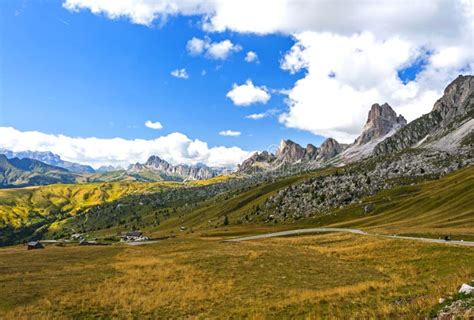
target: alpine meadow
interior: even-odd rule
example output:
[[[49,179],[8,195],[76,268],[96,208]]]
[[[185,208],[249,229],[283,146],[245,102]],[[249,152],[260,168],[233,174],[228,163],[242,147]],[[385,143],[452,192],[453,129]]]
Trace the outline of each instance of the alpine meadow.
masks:
[[[8,0],[0,2],[0,298],[0,319],[474,319],[474,23],[474,0],[353,1],[297,0],[188,1],[180,0],[70,0],[36,1]]]

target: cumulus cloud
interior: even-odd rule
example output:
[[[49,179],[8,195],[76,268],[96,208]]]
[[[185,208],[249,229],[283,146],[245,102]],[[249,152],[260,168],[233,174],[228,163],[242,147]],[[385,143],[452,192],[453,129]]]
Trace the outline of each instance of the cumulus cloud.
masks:
[[[172,71],[170,74],[174,77],[182,79],[188,79],[189,77],[189,76],[185,68],[181,68],[183,69],[177,69]]]
[[[50,151],[59,155],[66,160],[90,165],[96,168],[105,165],[109,165],[125,167],[132,163],[139,162],[144,162],[152,155],[156,155],[173,164],[192,164],[203,163],[209,166],[226,167],[233,167],[247,158],[251,153],[236,147],[209,147],[207,143],[197,139],[192,140],[182,133],[173,133],[150,140],[140,139],[129,140],[120,138],[102,139],[93,137],[85,138],[47,134],[35,131],[22,131],[9,127],[0,127],[0,147],[17,152],[29,150],[38,151]]]
[[[209,40],[205,40],[194,37],[192,39],[187,42],[187,46],[186,47],[188,52],[192,55],[199,55],[203,53],[207,46],[209,42]]]
[[[150,120],[149,120],[145,122],[145,126],[152,129],[158,130],[163,128],[162,124],[159,122],[158,121],[154,122]]]
[[[241,132],[240,131],[228,130],[224,130],[226,131],[221,131],[220,130],[219,135],[224,136],[229,136],[236,137],[241,135]]]
[[[233,43],[228,39],[218,42],[212,42],[208,37],[201,39],[194,37],[187,42],[186,48],[189,53],[194,56],[203,54],[206,57],[210,59],[220,60],[224,60],[228,58],[232,53],[242,51],[242,47]]]
[[[245,61],[249,63],[256,62],[258,63],[259,59],[258,61],[258,55],[253,51],[248,51],[245,58]]]
[[[232,89],[228,92],[226,96],[232,100],[235,105],[242,106],[248,106],[255,103],[261,103],[266,104],[271,97],[268,90],[265,86],[255,86],[249,78],[244,85],[238,85],[234,82]]]

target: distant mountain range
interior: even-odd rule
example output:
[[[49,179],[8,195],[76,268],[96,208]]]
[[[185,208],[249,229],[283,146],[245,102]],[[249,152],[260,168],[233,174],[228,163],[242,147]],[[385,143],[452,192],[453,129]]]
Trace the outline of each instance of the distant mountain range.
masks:
[[[172,165],[166,161],[157,156],[152,156],[143,164],[137,163],[129,167],[127,171],[132,174],[156,175],[163,180],[198,180],[209,179],[218,175],[224,170],[211,168],[202,164],[192,165],[185,165],[181,164],[177,165]]]
[[[4,154],[8,159],[14,158],[18,158],[23,159],[25,158],[37,160],[50,165],[66,169],[72,172],[81,173],[93,173],[96,171],[90,166],[62,160],[60,156],[51,152],[29,151],[15,152],[8,150],[4,149],[0,149],[0,154]]]
[[[0,187],[19,187],[60,183],[75,183],[77,176],[69,171],[60,167],[52,166],[37,160],[25,158],[21,159],[17,158],[8,159],[5,155],[0,154]]]
[[[474,76],[460,76],[445,88],[444,94],[435,104],[431,112],[413,121],[408,124],[404,117],[396,114],[392,107],[386,103],[382,105],[374,104],[369,111],[367,121],[361,133],[351,145],[340,144],[333,138],[326,139],[318,148],[309,143],[305,148],[290,140],[282,140],[275,154],[265,151],[257,152],[238,166],[237,171],[243,173],[247,173],[276,170],[284,165],[298,165],[311,169],[331,165],[339,166],[367,158],[371,156],[382,156],[386,154],[398,152],[410,148],[428,148],[452,152],[474,143]]]

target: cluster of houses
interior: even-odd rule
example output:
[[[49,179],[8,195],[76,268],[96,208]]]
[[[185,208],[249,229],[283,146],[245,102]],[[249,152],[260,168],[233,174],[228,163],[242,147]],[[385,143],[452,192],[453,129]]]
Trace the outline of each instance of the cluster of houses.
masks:
[[[149,241],[151,239],[148,237],[143,235],[142,231],[130,231],[121,235],[120,241],[125,242],[145,241]],[[71,235],[70,240],[73,241],[78,241],[80,245],[100,245],[103,243],[98,243],[95,239],[91,241],[86,240],[83,235],[77,233]],[[31,241],[26,243],[27,250],[40,249],[44,248],[44,245],[39,241]],[[58,242],[55,240],[49,240],[51,242]],[[43,240],[43,242],[47,242],[48,240]]]
[[[148,241],[151,239],[148,237],[143,235],[142,232],[138,231],[131,231],[126,233],[121,236],[121,240],[122,242],[127,241]]]

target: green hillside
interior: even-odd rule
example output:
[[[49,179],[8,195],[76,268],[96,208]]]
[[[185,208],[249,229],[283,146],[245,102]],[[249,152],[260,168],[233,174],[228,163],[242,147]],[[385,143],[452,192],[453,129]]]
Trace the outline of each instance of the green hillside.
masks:
[[[90,208],[99,204],[116,200],[126,195],[141,193],[154,192],[167,188],[179,186],[178,184],[169,182],[148,183],[132,182],[117,182],[115,183],[81,184],[71,185],[53,185],[37,187],[31,187],[16,189],[0,189],[0,228],[2,231],[0,238],[0,243],[10,236],[15,232],[23,232],[27,235],[40,227],[77,214],[86,211]]]
[[[474,167],[468,167],[443,177],[439,180],[429,181],[415,185],[403,186],[384,191],[373,197],[365,199],[363,204],[355,206],[350,206],[339,211],[330,219],[341,220],[332,225],[337,226],[356,227],[388,233],[409,234],[420,234],[437,236],[446,235],[467,235],[470,239],[474,239]],[[375,209],[368,215],[363,214],[363,206],[373,204]],[[322,218],[321,223],[326,222]]]

